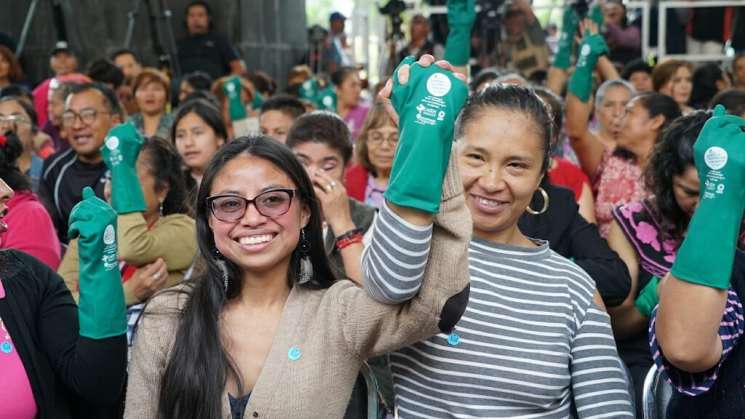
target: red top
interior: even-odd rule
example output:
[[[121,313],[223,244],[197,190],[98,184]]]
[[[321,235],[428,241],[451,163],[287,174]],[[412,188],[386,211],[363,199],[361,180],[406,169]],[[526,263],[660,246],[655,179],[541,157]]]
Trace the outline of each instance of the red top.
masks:
[[[0,414],[1,418],[32,419],[36,417],[37,407],[26,371],[4,323],[0,317],[0,372]],[[4,289],[0,280],[0,299],[5,297]]]
[[[585,184],[589,185],[589,181],[588,177],[578,166],[567,160],[562,158],[554,158],[556,163],[554,168],[550,169],[548,173],[550,183],[554,185],[561,186],[572,190],[575,196],[575,200],[578,201],[581,195],[583,186]]]
[[[361,165],[358,164],[351,166],[346,170],[345,177],[345,185],[348,196],[360,202],[365,202],[365,196],[369,174],[367,170]]]
[[[59,266],[61,258],[61,247],[52,221],[46,209],[32,191],[17,191],[7,204],[8,212],[4,219],[8,227],[6,232],[0,234],[0,248],[11,248],[19,250],[35,257],[55,271]]]

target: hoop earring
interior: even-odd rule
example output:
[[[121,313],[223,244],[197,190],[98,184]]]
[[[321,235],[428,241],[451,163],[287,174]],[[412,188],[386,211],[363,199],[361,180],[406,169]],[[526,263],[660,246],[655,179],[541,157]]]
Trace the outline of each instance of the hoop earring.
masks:
[[[544,213],[548,210],[549,204],[549,197],[547,193],[544,188],[538,186],[538,190],[541,194],[544,202],[542,207],[539,211],[533,210],[529,204],[526,208],[526,212],[527,212],[532,215],[540,215]]]
[[[298,284],[304,284],[308,282],[312,279],[313,275],[313,266],[310,257],[309,258],[310,243],[306,238],[304,229],[301,229],[301,236],[298,248],[301,256],[299,269],[298,276]]]

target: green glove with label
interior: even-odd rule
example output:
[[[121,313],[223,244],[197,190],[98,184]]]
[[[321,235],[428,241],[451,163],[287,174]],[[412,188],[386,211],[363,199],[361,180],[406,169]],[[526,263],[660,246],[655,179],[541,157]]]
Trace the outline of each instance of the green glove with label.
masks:
[[[314,78],[309,78],[302,83],[298,91],[298,94],[301,99],[305,99],[314,103],[315,104],[319,88],[317,80]]]
[[[394,160],[388,187],[384,198],[396,205],[413,208],[433,214],[439,211],[443,182],[450,156],[453,138],[454,122],[468,95],[468,89],[465,83],[449,72],[433,64],[428,67],[421,67],[410,55],[400,63],[393,76],[393,87],[391,101],[399,117],[399,141]],[[401,84],[398,77],[402,65],[411,65],[407,84]]]
[[[593,73],[595,67],[600,56],[608,52],[608,48],[605,42],[604,37],[600,34],[591,34],[587,30],[579,47],[579,57],[574,72],[571,77],[568,86],[568,91],[578,97],[583,103],[589,100],[592,89]]]
[[[602,7],[598,1],[590,9],[588,17],[597,25],[599,31],[602,32],[604,21],[604,17]]]
[[[116,125],[110,130],[101,149],[103,160],[111,173],[111,200],[113,208],[120,214],[145,211],[146,206],[136,169],[136,164],[140,148],[143,143],[143,138],[131,122]]]
[[[127,330],[126,307],[119,269],[116,234],[117,214],[110,206],[96,196],[90,186],[83,189],[83,198],[71,211],[69,222],[69,237],[78,239],[79,275],[79,325],[80,335],[92,339],[102,339],[125,334]]]
[[[720,289],[728,289],[729,285],[737,242],[745,204],[745,119],[734,115],[727,115],[723,106],[717,104],[712,116],[704,125],[694,145],[694,159],[700,182],[700,202],[689,224],[686,236],[677,254],[671,272],[678,279],[697,284]]]
[[[241,120],[247,118],[247,113],[244,105],[241,99],[241,95],[242,85],[238,76],[233,76],[224,82],[222,87],[227,99],[229,114],[232,121]]]
[[[571,64],[571,58],[573,50],[574,38],[579,26],[579,19],[573,7],[565,7],[562,22],[562,26],[557,51],[554,58],[553,67],[565,70],[569,68]]]
[[[646,317],[650,317],[653,310],[657,305],[659,301],[658,287],[660,280],[657,276],[653,276],[639,294],[634,303],[639,312]]]
[[[475,8],[475,0],[448,0],[447,5],[447,19],[449,31],[446,41],[445,48],[444,59],[448,61],[455,66],[463,66],[467,65],[470,57],[471,47],[471,30],[476,17]]]
[[[322,90],[318,92],[316,99],[316,105],[319,110],[324,110],[336,113],[337,111],[337,97],[336,92],[333,85],[328,85]]]

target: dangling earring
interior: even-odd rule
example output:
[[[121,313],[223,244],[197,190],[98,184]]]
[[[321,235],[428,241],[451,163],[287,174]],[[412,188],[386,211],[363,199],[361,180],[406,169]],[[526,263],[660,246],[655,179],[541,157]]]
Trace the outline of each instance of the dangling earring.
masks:
[[[304,228],[301,231],[301,236],[299,245],[300,259],[300,264],[298,276],[298,284],[304,284],[308,282],[312,279],[313,275],[313,266],[311,260],[309,256],[310,244],[305,235]]]
[[[163,215],[163,202],[161,201],[159,205],[159,211],[161,218]]]
[[[549,197],[547,193],[544,188],[540,187],[538,187],[538,191],[541,193],[544,203],[542,207],[539,211],[533,210],[530,206],[529,204],[527,208],[526,207],[526,211],[530,214],[534,215],[538,215],[542,214],[546,212],[549,206]]]
[[[220,268],[222,275],[224,290],[227,295],[229,284],[229,276],[226,262],[222,258],[222,256],[218,249],[214,249],[215,257],[219,259],[217,262]]]

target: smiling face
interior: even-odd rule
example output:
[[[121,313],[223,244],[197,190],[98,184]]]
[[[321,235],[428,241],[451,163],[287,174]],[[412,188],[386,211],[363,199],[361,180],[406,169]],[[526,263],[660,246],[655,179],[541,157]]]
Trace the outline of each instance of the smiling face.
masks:
[[[689,68],[685,66],[682,66],[677,68],[668,82],[660,88],[659,92],[673,98],[675,102],[681,105],[685,105],[689,102],[692,90],[692,74]]]
[[[517,221],[528,205],[542,178],[542,165],[544,156],[543,141],[534,121],[523,114],[499,108],[492,108],[484,111],[465,126],[462,137],[457,142],[459,166],[466,196],[466,201],[472,216],[475,236],[498,242],[502,241],[501,237],[517,228]]]
[[[254,204],[249,204],[243,217],[234,222],[219,221],[211,212],[208,221],[213,233],[216,248],[224,257],[237,265],[246,273],[257,273],[278,270],[287,271],[292,253],[298,245],[301,229],[307,225],[310,215],[309,209],[300,202],[296,193],[287,212],[282,215],[272,218],[260,214]],[[222,195],[235,195],[251,199],[264,192],[276,189],[296,189],[297,187],[286,173],[269,161],[246,154],[242,154],[227,162],[215,177],[210,189],[209,196]]]
[[[174,141],[178,152],[183,159],[187,167],[194,172],[198,173],[202,173],[212,157],[216,152],[218,148],[224,144],[224,139],[217,136],[215,132],[198,114],[191,112],[179,120],[176,128]]]
[[[619,87],[612,87],[607,89],[602,103],[598,104],[596,109],[598,121],[602,131],[612,138],[616,138],[620,133],[622,126],[623,119],[627,105],[631,98],[631,92],[625,87],[617,86]]]
[[[135,99],[140,112],[149,115],[156,115],[165,112],[167,94],[166,89],[160,82],[154,81],[150,81],[139,87],[135,94]]]
[[[108,132],[116,124],[121,122],[119,115],[111,112],[102,93],[94,89],[88,89],[81,92],[69,95],[65,107],[65,112],[71,111],[76,114],[71,124],[64,126],[68,134],[68,139],[71,147],[83,161],[92,162],[100,161],[100,149]],[[84,122],[78,115],[90,113],[95,111],[95,117],[90,123]]]

